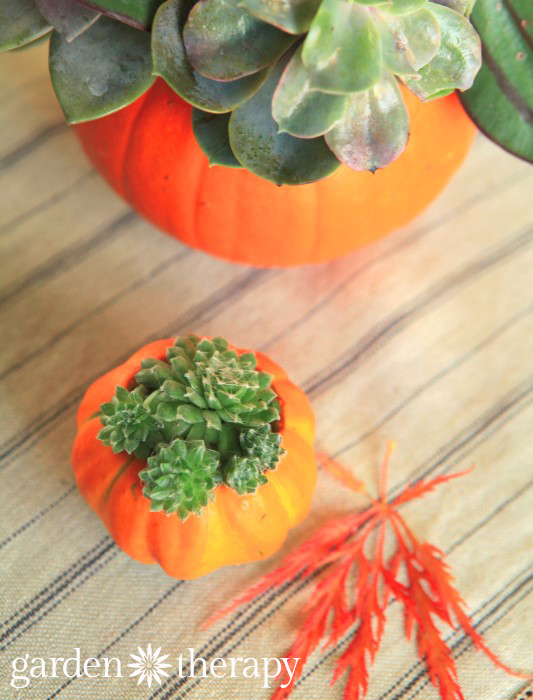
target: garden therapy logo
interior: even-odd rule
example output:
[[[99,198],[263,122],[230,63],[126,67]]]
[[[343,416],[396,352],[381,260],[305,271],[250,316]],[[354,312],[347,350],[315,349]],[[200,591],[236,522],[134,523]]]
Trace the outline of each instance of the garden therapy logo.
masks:
[[[46,679],[68,679],[88,683],[86,679],[103,678],[123,678],[128,675],[128,669],[133,669],[128,676],[139,685],[145,681],[149,688],[154,684],[162,684],[169,675],[165,669],[173,668],[173,674],[181,679],[211,677],[222,681],[226,678],[239,678],[256,679],[256,683],[265,689],[271,688],[274,681],[282,673],[287,680],[280,688],[286,688],[292,680],[300,660],[299,658],[286,657],[278,658],[230,657],[204,658],[197,656],[194,648],[187,648],[187,653],[177,656],[174,663],[168,662],[169,654],[161,655],[161,646],[152,651],[152,645],[148,644],[145,650],[138,645],[138,654],[132,653],[128,654],[134,662],[123,665],[119,657],[90,657],[83,659],[80,648],[75,648],[63,657],[34,658],[27,653],[11,662],[12,672],[10,684],[12,688],[19,690],[38,685]]]
[[[160,676],[166,676],[170,675],[163,669],[172,667],[171,663],[164,663],[169,655],[160,656],[161,647],[152,652],[151,644],[148,644],[146,653],[141,647],[138,647],[139,657],[134,654],[130,654],[131,658],[136,662],[128,664],[127,666],[135,669],[130,675],[131,677],[139,675],[138,684],[139,686],[145,679],[148,687],[151,687],[152,679],[161,684],[162,680]]]

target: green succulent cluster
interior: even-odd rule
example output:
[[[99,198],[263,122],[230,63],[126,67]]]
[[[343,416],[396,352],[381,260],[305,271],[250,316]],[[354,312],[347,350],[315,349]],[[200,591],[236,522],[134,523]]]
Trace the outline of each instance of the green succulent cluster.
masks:
[[[238,355],[223,338],[201,339],[193,334],[176,338],[175,344],[167,349],[166,360],[144,359],[135,377],[136,386],[130,390],[118,386],[112,400],[100,406],[100,419],[103,426],[98,435],[99,439],[116,453],[125,452],[147,460],[147,467],[139,475],[144,485],[144,495],[150,499],[152,510],[164,510],[167,514],[176,513],[184,520],[190,513],[199,513],[213,496],[216,485],[224,482],[240,494],[255,492],[258,486],[266,482],[265,471],[276,467],[282,454],[281,438],[276,428],[281,417],[281,410],[277,395],[271,387],[272,376],[256,369],[256,356],[250,353]]]
[[[91,120],[126,106],[146,91],[157,75],[163,77],[170,87],[193,106],[193,126],[197,140],[212,164],[244,168],[279,184],[299,184],[327,177],[342,163],[354,169],[374,171],[389,164],[404,150],[409,132],[409,118],[398,84],[404,84],[422,99],[432,99],[470,87],[481,64],[480,40],[468,19],[474,0],[165,0],[90,0],[0,0],[0,47],[9,48],[28,42],[53,26],[50,48],[50,67],[53,85],[69,122]]]

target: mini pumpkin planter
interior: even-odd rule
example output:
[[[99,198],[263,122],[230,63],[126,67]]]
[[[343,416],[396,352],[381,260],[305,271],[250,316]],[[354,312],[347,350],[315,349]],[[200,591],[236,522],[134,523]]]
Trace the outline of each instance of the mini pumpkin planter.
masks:
[[[119,0],[24,0],[0,0],[0,48],[8,49],[28,43],[51,28],[50,73],[59,102],[96,167],[131,205],[162,229],[190,245],[223,258],[259,266],[281,266],[324,261],[356,249],[409,222],[438,195],[465,157],[475,132],[453,92],[471,87],[481,64],[481,42],[469,19],[473,0],[289,0],[280,4],[264,0]]]
[[[314,416],[306,395],[292,383],[281,368],[264,355],[236,349],[221,338],[206,339],[191,335],[150,343],[92,384],[83,398],[78,413],[78,429],[71,457],[80,493],[101,518],[117,544],[129,555],[142,563],[158,563],[171,576],[182,579],[194,579],[223,566],[268,558],[282,546],[289,529],[299,523],[308,512],[316,480],[316,463],[313,449]]]
[[[228,260],[258,266],[286,266],[327,261],[355,250],[410,222],[438,196],[468,154],[476,130],[454,95],[424,104],[405,90],[405,101],[410,114],[411,135],[405,151],[396,161],[375,173],[354,171],[343,165],[329,177],[314,183],[281,187],[246,170],[219,166],[211,167],[194,134],[191,116],[192,108],[160,79],[148,92],[131,105],[106,117],[74,126],[89,159],[115,190],[140,213],[160,228],[190,246]]]

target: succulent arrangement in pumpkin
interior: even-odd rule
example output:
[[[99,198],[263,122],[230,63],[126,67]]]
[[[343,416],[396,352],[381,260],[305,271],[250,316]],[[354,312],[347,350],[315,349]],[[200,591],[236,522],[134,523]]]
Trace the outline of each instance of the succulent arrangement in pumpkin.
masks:
[[[467,153],[475,131],[452,93],[470,89],[479,71],[483,84],[488,84],[481,66],[481,42],[469,16],[476,0],[241,0],[23,0],[0,0],[0,45],[8,49],[28,42],[51,30],[50,69],[53,85],[68,121],[74,125],[91,159],[120,194],[157,225],[192,245],[227,258],[258,265],[280,265],[325,260],[352,250],[409,221],[438,194]],[[494,13],[492,0],[478,0],[474,16],[497,50],[496,63],[508,60],[501,32],[513,34],[513,49],[523,47],[517,70],[523,86],[531,65],[531,46],[527,19],[531,11],[522,0],[509,0],[509,8]],[[516,89],[504,106],[509,124],[509,100],[514,106],[513,128],[508,128],[502,142],[512,151],[529,158],[533,149],[531,124],[516,103]],[[487,132],[499,133],[500,96],[474,86],[476,98],[467,100],[470,112]],[[531,113],[531,96],[526,85],[524,100]],[[504,64],[513,84],[515,65]]]
[[[236,349],[221,338],[210,339],[190,335],[154,342],[140,349],[126,362],[100,378],[88,390],[78,411],[78,429],[73,452],[73,467],[81,493],[102,519],[118,545],[134,558],[144,563],[158,562],[167,573],[177,578],[192,579],[222,566],[267,558],[281,547],[289,530],[307,515],[316,480],[316,461],[313,449],[314,417],[307,396],[290,381],[282,369],[265,356]]]

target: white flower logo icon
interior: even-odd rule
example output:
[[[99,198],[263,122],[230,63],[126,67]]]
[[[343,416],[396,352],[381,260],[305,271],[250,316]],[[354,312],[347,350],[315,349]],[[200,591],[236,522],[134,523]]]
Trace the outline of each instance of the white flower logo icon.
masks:
[[[140,647],[138,647],[139,655],[129,654],[135,662],[127,665],[135,669],[130,675],[130,677],[139,675],[138,684],[139,686],[145,679],[149,688],[150,687],[154,678],[160,685],[162,681],[161,677],[170,675],[163,669],[171,667],[170,663],[163,663],[169,655],[160,656],[161,646],[152,652],[151,644],[148,644],[146,652]]]

